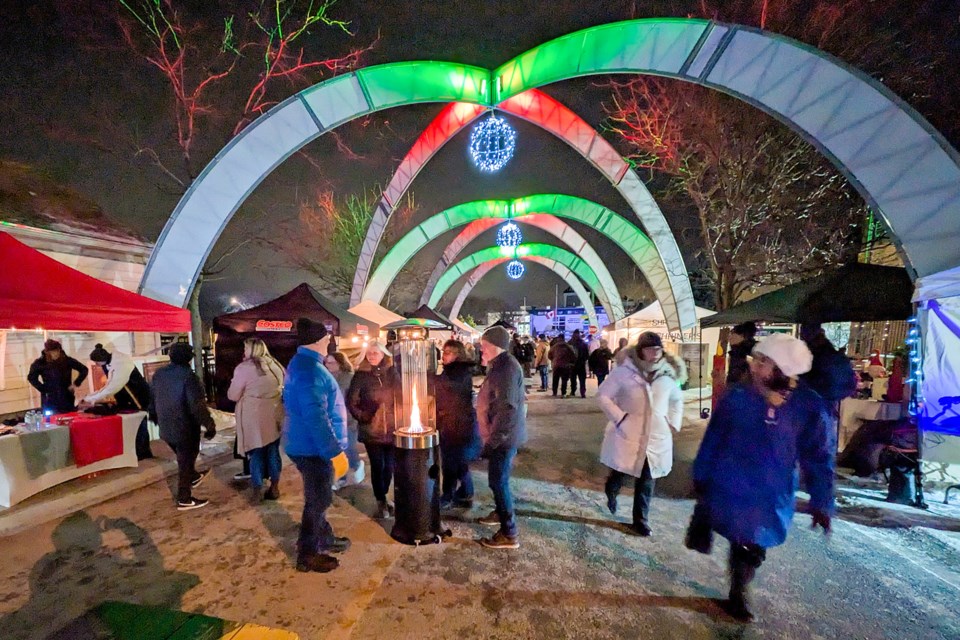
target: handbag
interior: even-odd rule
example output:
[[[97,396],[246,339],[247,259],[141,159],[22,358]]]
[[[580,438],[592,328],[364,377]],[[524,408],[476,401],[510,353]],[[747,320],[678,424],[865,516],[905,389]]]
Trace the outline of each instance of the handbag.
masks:
[[[712,546],[713,534],[706,505],[698,500],[695,505],[687,530],[684,543],[687,548],[703,554],[710,554]]]

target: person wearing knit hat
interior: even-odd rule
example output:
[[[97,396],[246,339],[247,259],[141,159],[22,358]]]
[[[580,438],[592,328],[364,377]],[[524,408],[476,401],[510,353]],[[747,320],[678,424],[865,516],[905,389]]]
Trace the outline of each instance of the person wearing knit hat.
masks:
[[[190,366],[193,359],[193,346],[184,342],[176,342],[169,347],[170,364],[156,371],[152,379],[152,401],[150,405],[150,417],[158,424],[161,438],[175,452],[178,468],[177,509],[182,512],[207,506],[209,501],[193,497],[192,489],[200,484],[210,472],[210,468],[201,473],[196,471],[196,461],[200,451],[201,427],[207,440],[216,434],[215,423],[207,406],[203,385]]]
[[[337,468],[347,469],[345,449],[348,443],[346,412],[341,391],[334,377],[323,364],[331,338],[323,324],[301,317],[296,323],[299,347],[288,365],[282,394],[285,413],[283,439],[285,451],[303,477],[304,504],[297,546],[296,570],[303,572],[329,572],[339,566],[339,561],[330,554],[344,552],[350,545],[349,539],[336,536],[325,515],[332,502],[334,485],[339,479]]]
[[[519,547],[518,533],[511,490],[509,484],[512,463],[518,449],[526,440],[526,402],[523,372],[519,363],[509,352],[510,336],[504,327],[496,326],[486,330],[481,338],[482,363],[487,367],[487,374],[477,394],[476,412],[483,449],[481,456],[488,459],[488,482],[494,497],[495,510],[477,521],[481,524],[500,527],[494,535],[480,539],[482,546],[497,549],[515,549]]]
[[[824,400],[799,377],[811,369],[813,355],[800,339],[777,333],[762,339],[753,349],[748,380],[731,386],[719,401],[709,423],[694,464],[693,473],[697,501],[685,543],[688,548],[709,554],[714,532],[730,540],[729,566],[731,579],[729,597],[722,606],[734,618],[746,622],[753,620],[747,597],[748,587],[766,556],[766,549],[783,544],[794,515],[795,493],[799,485],[798,467],[802,469],[813,523],[829,533],[834,502],[834,435]]]
[[[29,369],[27,380],[41,394],[41,407],[44,412],[49,411],[55,413],[68,413],[75,410],[76,400],[75,392],[88,376],[88,368],[77,360],[65,354],[61,343],[52,339],[45,340],[41,356],[32,363]]]

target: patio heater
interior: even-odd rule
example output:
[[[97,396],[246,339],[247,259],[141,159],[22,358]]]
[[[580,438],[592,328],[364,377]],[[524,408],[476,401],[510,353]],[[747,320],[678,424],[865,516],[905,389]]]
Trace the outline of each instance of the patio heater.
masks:
[[[439,438],[435,420],[435,403],[429,392],[428,383],[429,376],[435,373],[436,361],[433,343],[428,340],[429,328],[443,328],[441,324],[431,320],[413,318],[389,324],[382,328],[395,330],[397,334],[399,366],[402,383],[402,393],[396,398],[395,414],[397,421],[395,432],[395,523],[390,535],[399,542],[416,545],[440,542],[443,534],[440,519],[440,493]]]

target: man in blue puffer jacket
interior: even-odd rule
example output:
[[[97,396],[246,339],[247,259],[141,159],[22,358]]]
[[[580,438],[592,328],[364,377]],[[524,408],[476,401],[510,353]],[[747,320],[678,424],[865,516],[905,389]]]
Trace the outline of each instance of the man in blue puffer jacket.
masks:
[[[297,571],[329,572],[338,566],[338,560],[328,553],[344,552],[350,545],[346,537],[336,537],[324,514],[332,502],[334,478],[334,459],[343,456],[347,444],[346,415],[342,396],[336,381],[322,363],[331,339],[323,325],[305,318],[297,320],[298,348],[287,369],[283,395],[286,417],[284,427],[285,451],[302,475],[304,487],[304,506],[298,545]]]
[[[753,349],[747,380],[728,389],[713,413],[692,470],[698,501],[686,542],[687,547],[709,554],[711,530],[730,540],[730,596],[723,606],[736,619],[746,622],[754,619],[747,602],[747,588],[766,555],[766,549],[784,543],[794,514],[794,496],[800,481],[798,465],[810,497],[809,510],[814,524],[830,532],[834,484],[834,441],[823,399],[797,377],[810,370],[813,356],[802,340],[776,333],[760,341]]]

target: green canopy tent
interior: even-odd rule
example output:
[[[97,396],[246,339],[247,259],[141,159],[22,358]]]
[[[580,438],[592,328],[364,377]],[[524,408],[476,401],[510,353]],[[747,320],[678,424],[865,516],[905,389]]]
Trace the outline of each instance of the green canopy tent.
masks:
[[[791,323],[864,322],[908,319],[914,313],[911,301],[913,283],[905,268],[856,263],[848,265],[773,291],[700,320],[701,328],[730,326],[749,321],[759,321],[771,323]]]

